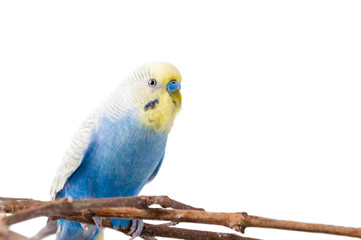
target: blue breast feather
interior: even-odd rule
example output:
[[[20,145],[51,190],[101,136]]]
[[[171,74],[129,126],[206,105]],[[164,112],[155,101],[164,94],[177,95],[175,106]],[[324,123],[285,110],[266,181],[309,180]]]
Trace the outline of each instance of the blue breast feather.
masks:
[[[92,131],[90,144],[86,150],[83,160],[78,168],[69,178],[60,193],[59,197],[62,198],[70,196],[75,199],[80,199],[98,197],[134,196],[138,194],[146,183],[154,178],[158,171],[164,156],[167,138],[167,132],[157,132],[145,126],[131,116],[127,116],[120,120],[116,121],[103,117]],[[121,223],[123,227],[130,221],[118,220],[114,219],[113,224],[116,229]],[[59,221],[61,225],[67,221]]]

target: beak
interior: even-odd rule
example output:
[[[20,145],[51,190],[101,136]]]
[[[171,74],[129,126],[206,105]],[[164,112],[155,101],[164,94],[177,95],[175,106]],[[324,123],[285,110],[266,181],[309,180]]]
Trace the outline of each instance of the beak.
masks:
[[[182,97],[180,91],[181,87],[180,83],[175,80],[171,80],[167,85],[166,88],[169,94],[172,98],[173,101],[176,106],[178,106],[180,105],[182,101]]]
[[[176,91],[178,88],[180,91],[181,87],[180,83],[175,80],[171,80],[167,85],[167,91],[170,92]]]

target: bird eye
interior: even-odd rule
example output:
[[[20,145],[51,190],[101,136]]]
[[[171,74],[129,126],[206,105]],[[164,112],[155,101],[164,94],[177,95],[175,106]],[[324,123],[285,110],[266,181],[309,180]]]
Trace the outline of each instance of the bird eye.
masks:
[[[156,86],[157,82],[156,79],[152,79],[154,78],[148,80],[148,84],[151,88],[152,87]]]

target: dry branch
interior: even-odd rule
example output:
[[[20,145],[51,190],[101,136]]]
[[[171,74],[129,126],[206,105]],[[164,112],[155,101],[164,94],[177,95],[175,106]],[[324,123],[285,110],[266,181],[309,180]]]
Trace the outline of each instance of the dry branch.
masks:
[[[110,217],[130,219],[138,219],[165,220],[175,222],[187,222],[222,225],[244,233],[246,227],[258,227],[310,232],[324,233],[352,237],[361,238],[361,228],[355,228],[318,224],[279,220],[254,216],[239,212],[233,213],[223,213],[207,212],[202,209],[189,206],[171,199],[166,196],[140,196],[138,197],[129,197],[94,199],[80,200],[64,199],[51,202],[45,202],[28,199],[18,199],[0,198],[0,208],[5,212],[14,214],[9,216],[3,217],[0,223],[0,229],[8,229],[7,226],[36,217],[45,216],[57,219],[71,220],[83,223],[94,224],[92,217],[95,216],[102,217],[103,226],[112,228]],[[217,233],[204,231],[177,228],[164,225],[156,225],[146,224],[141,236],[145,239],[154,239],[155,236],[186,239],[220,239],[251,240],[251,238],[247,238],[234,234]],[[147,208],[155,203],[165,208],[171,208],[173,209],[151,208]],[[123,232],[124,229],[118,229]],[[9,235],[11,231],[7,231]]]
[[[53,201],[49,202],[42,202],[42,204],[37,203],[35,207],[31,207],[7,217],[4,217],[3,220],[5,224],[10,225],[23,221],[42,216],[47,216],[47,217],[59,215],[66,215],[72,212],[79,210],[90,208],[118,207],[130,207],[147,208],[148,205],[144,199],[137,197],[119,197],[117,198],[103,198],[80,200],[73,201],[71,198],[67,198]],[[16,204],[11,208],[12,209],[16,209]],[[6,200],[4,206],[7,205]]]
[[[170,221],[199,223],[219,225],[228,227],[234,230],[242,232],[246,226],[244,222],[243,213],[222,213],[208,212],[197,210],[169,209],[162,209],[156,208],[142,209],[123,207],[121,208],[114,208],[94,209],[90,210],[73,212],[65,215],[70,216],[89,216],[112,217],[126,219],[136,219],[159,220]]]
[[[8,226],[4,224],[0,224],[0,239],[3,240],[30,240],[30,239],[21,235],[10,230]],[[0,217],[0,222],[1,220],[1,215]]]
[[[188,240],[196,239],[219,240],[256,240],[258,239],[243,237],[237,234],[225,233],[221,233],[206,231],[195,230],[180,228],[166,226],[162,224],[158,225],[149,224],[145,223],[145,225],[141,235],[142,238],[151,237],[164,237],[180,239],[190,239]],[[60,219],[90,224],[95,224],[91,217],[87,214],[81,217],[77,216],[73,216],[55,217],[52,219],[56,220]],[[102,226],[113,229],[113,226],[109,218],[101,218]],[[126,234],[129,232],[129,228],[120,228],[116,230]]]
[[[249,227],[269,228],[278,229],[297,231],[311,232],[316,233],[322,233],[336,235],[346,236],[350,237],[361,238],[361,228],[357,228],[338,226],[322,224],[318,224],[301,222],[291,221],[279,220],[261,217],[255,216],[251,216],[245,215],[245,224]]]
[[[141,196],[139,197],[147,201],[147,205],[150,206],[156,204],[157,204],[164,208],[182,209],[195,210],[199,210],[204,211],[204,209],[202,208],[198,208],[187,205],[172,199],[167,196]]]
[[[31,199],[17,198],[7,198],[1,197],[0,200],[0,204],[1,208],[0,209],[0,213],[3,212],[10,213],[14,213],[20,210],[25,209],[32,207],[38,206],[44,204],[45,202],[40,201]]]

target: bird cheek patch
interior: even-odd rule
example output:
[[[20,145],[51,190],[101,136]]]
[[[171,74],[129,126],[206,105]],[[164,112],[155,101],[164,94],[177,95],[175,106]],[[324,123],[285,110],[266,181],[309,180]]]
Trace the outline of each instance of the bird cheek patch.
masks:
[[[153,109],[155,106],[155,105],[159,103],[159,101],[160,100],[156,99],[152,101],[151,101],[144,106],[144,109],[145,111],[149,109],[149,108]]]

